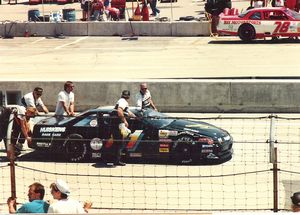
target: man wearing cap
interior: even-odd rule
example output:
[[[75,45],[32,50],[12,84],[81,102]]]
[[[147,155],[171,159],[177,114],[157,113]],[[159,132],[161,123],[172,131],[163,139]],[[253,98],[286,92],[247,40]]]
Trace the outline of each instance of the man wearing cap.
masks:
[[[49,113],[48,109],[44,104],[41,98],[41,97],[43,93],[43,89],[41,87],[37,87],[35,88],[34,88],[33,92],[28,93],[23,96],[21,100],[22,105],[26,108],[29,107],[34,107],[38,109],[36,110],[41,110],[47,114],[48,113]]]
[[[28,194],[29,202],[24,204],[17,210],[15,208],[16,203],[16,199],[12,197],[8,198],[7,202],[9,210],[9,213],[47,213],[47,212],[49,205],[46,201],[43,200],[45,192],[44,186],[41,184],[37,182],[35,182],[29,186]]]
[[[76,214],[87,213],[89,208],[90,209],[92,204],[90,203],[86,203],[83,205],[78,202],[80,201],[69,199],[70,191],[70,190],[66,182],[58,178],[55,182],[50,185],[51,191],[51,193],[54,199],[58,200],[58,201],[50,205],[49,210],[48,208],[48,213],[72,214]]]
[[[292,195],[294,196],[291,196],[292,206],[292,211],[295,212],[300,212],[300,192],[296,192]]]
[[[122,166],[126,165],[125,163],[120,161],[121,159],[121,154],[124,147],[124,143],[123,139],[124,137],[122,134],[122,130],[125,130],[126,133],[131,132],[128,128],[128,123],[126,117],[126,116],[134,118],[137,117],[129,110],[129,106],[128,101],[130,98],[130,91],[125,89],[122,93],[121,97],[117,102],[112,113],[113,121],[112,126],[113,124],[112,133],[112,134],[114,142],[112,146],[112,152],[114,157],[113,160],[113,164]]]
[[[153,108],[155,110],[157,110],[156,105],[155,107],[153,100],[152,102],[151,94],[147,87],[147,83],[141,83],[140,86],[140,90],[136,95],[136,106],[142,108],[140,109]]]

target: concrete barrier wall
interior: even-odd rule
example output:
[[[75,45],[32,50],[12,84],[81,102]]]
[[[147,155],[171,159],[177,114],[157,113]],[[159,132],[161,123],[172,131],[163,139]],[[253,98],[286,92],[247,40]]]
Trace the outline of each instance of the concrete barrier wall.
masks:
[[[197,21],[186,22],[182,21],[178,22],[131,22],[120,21],[116,22],[63,22],[59,23],[33,22],[22,22],[24,23],[12,22],[4,23],[0,24],[0,33],[2,37],[8,36],[21,37],[25,36],[25,31],[29,31],[29,35],[42,36],[56,36],[62,34],[68,36],[124,36],[133,34],[139,36],[206,36],[210,35],[209,28],[209,22],[195,22]]]
[[[230,81],[194,81],[169,82],[153,81],[148,83],[150,89],[154,100],[160,111],[167,112],[262,112],[288,112],[300,112],[299,102],[300,100],[300,82],[276,82],[262,81],[258,82]],[[76,111],[80,111],[99,106],[110,105],[114,105],[120,96],[122,90],[130,89],[132,96],[129,104],[134,105],[134,96],[139,90],[139,82],[75,82]],[[53,111],[55,107],[58,92],[63,89],[64,82],[0,82],[0,89],[4,96],[6,91],[19,91],[22,95],[31,91],[34,87],[39,86],[44,87],[44,92],[43,99],[46,105]]]

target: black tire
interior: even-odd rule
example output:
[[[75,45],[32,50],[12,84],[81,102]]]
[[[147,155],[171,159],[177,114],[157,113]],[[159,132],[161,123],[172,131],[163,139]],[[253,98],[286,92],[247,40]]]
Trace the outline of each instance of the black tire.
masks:
[[[244,24],[240,26],[238,30],[238,35],[240,38],[242,40],[246,42],[250,42],[252,40],[256,38],[256,33],[255,29],[252,25],[248,24]]]
[[[172,160],[175,160],[177,164],[189,164],[193,163],[192,150],[192,146],[193,138],[189,136],[185,135],[180,137],[175,141],[173,145],[172,156]]]
[[[80,135],[76,134],[72,134],[66,139],[63,146],[64,146],[64,152],[66,153],[66,157],[68,161],[73,162],[77,162],[84,161],[87,157],[87,143],[83,141],[83,137]]]

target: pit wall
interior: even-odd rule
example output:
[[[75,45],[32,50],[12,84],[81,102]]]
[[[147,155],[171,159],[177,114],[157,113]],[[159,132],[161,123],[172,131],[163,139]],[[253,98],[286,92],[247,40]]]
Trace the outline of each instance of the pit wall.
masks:
[[[232,113],[236,112],[241,113],[250,112],[259,113],[266,112],[299,113],[300,109],[299,105],[300,101],[300,82],[252,81],[200,81],[194,81],[169,81],[165,82],[159,81],[154,81],[148,82],[148,86],[151,91],[154,101],[160,111],[165,112],[225,112]],[[131,91],[131,98],[129,102],[132,107],[134,104],[134,96],[139,90],[139,86],[140,82],[121,82],[75,82],[75,99],[76,111],[81,111],[99,106],[114,105],[123,90],[127,89]],[[63,89],[64,82],[0,82],[0,91],[4,97],[3,101],[7,100],[12,101],[12,98],[8,99],[6,96],[12,92],[20,93],[16,100],[19,102],[21,96],[26,93],[32,91],[33,88],[37,86],[44,88],[43,100],[50,110],[54,111],[58,92]]]
[[[126,36],[130,35],[143,36],[206,36],[210,35],[210,23],[206,21],[202,22],[195,21],[165,22],[131,22],[120,21],[116,22],[66,22],[56,23],[34,22],[24,22],[20,23],[16,22],[9,22],[0,24],[0,35],[3,37],[24,37],[25,35],[34,36],[56,36],[62,34],[66,36]]]

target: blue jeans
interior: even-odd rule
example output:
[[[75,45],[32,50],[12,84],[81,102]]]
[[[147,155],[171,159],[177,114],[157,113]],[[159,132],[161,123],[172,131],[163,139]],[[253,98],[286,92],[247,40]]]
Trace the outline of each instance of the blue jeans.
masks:
[[[158,15],[156,14],[161,12],[160,11],[156,6],[157,4],[157,0],[151,0],[150,3],[150,5],[152,12],[153,15]]]

